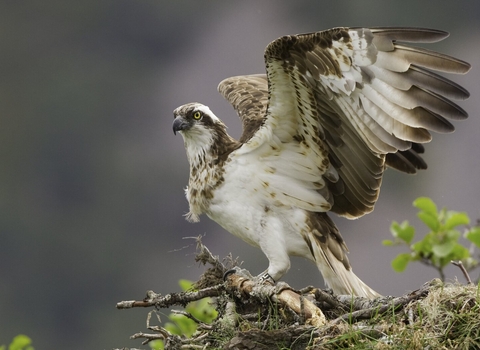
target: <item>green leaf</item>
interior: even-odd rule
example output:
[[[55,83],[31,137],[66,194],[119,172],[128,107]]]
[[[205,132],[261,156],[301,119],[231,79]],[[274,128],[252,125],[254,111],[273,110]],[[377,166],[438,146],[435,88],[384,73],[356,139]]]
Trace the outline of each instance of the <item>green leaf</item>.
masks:
[[[452,251],[453,257],[452,255],[451,260],[463,260],[469,258],[470,258],[470,253],[468,249],[462,245],[458,243],[456,243],[453,250]]]
[[[33,350],[34,349],[30,346],[31,342],[31,339],[27,336],[22,334],[18,334],[20,335],[15,336],[12,342],[9,346],[9,350],[24,350],[29,349]]]
[[[194,332],[196,331],[197,325],[194,321],[182,315],[174,314],[170,314],[169,317],[171,321],[173,321],[178,328],[178,335],[184,335],[188,337],[191,337]]]
[[[457,226],[462,225],[468,225],[470,222],[470,220],[467,213],[462,212],[448,211],[446,215],[445,226],[447,229],[451,229]]]
[[[446,231],[445,235],[449,241],[450,240],[458,241],[458,240],[461,235],[461,233],[457,230],[452,229],[447,231]]]
[[[182,335],[180,328],[175,324],[177,323],[170,322],[166,322],[164,326],[165,329],[171,333],[177,335]]]
[[[400,224],[394,221],[390,227],[391,232],[394,237],[402,240],[408,244],[410,244],[410,243],[413,238],[415,234],[415,230],[413,226],[409,225],[408,221],[404,221]]]
[[[184,279],[180,279],[179,282],[179,284],[182,290],[185,291],[186,291],[192,288],[193,282],[189,280]]]
[[[436,204],[429,198],[427,197],[418,197],[413,203],[413,205],[419,209],[436,217],[438,217],[438,213]]]
[[[164,344],[162,340],[158,339],[159,340],[154,340],[148,343],[148,344],[152,350],[163,350],[164,348]]]
[[[382,243],[384,246],[393,246],[394,244],[395,243],[391,240],[383,240]]]
[[[408,244],[410,244],[415,234],[415,230],[413,226],[409,225],[408,222],[403,222],[401,226],[401,231],[398,232],[398,237],[404,241]]]
[[[467,232],[465,234],[465,238],[472,242],[473,243],[478,247],[480,248],[480,227],[477,226],[472,228]]]
[[[441,258],[445,257],[451,253],[455,246],[456,242],[454,241],[448,240],[448,241],[438,244],[434,244],[432,247],[432,251],[436,256]]]
[[[431,253],[431,245],[428,239],[428,237],[425,237],[424,239],[420,241],[415,243],[411,246],[412,250],[418,253],[422,253],[425,255],[427,255],[429,253]]]
[[[440,223],[437,216],[425,211],[422,211],[417,214],[418,218],[422,220],[431,230],[436,232],[438,231],[440,227]]]
[[[394,271],[399,272],[403,272],[406,268],[411,258],[410,254],[406,253],[402,253],[392,260],[391,265]]]
[[[390,226],[390,231],[393,237],[398,238],[398,230],[400,229],[400,225],[395,221],[394,220]],[[401,223],[403,224],[405,221]]]
[[[203,322],[207,323],[211,323],[218,315],[218,313],[215,309],[211,304],[210,298],[206,298],[190,304],[186,307],[186,311],[191,313],[195,317]]]

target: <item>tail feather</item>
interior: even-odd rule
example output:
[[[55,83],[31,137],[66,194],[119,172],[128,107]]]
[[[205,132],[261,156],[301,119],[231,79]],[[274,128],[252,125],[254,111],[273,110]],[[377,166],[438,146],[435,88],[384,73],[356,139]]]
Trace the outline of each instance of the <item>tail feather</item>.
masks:
[[[347,268],[344,263],[338,260],[328,249],[324,250],[317,244],[314,248],[315,262],[323,277],[327,286],[332,289],[335,294],[346,295],[351,295],[363,297],[370,299],[374,299],[380,297],[381,295],[371,288],[355,275],[351,267]]]
[[[310,228],[309,237],[304,237],[309,244],[310,250],[314,260],[324,279],[326,284],[337,294],[358,296],[373,299],[381,296],[356,276],[353,272],[347,256],[348,250],[342,237],[338,229],[334,223],[326,213],[311,213],[308,222]]]

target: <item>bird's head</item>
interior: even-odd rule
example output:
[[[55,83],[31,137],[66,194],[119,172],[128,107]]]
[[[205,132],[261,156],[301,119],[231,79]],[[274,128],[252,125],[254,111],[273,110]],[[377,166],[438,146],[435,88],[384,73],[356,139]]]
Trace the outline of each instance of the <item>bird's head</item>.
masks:
[[[174,110],[174,117],[173,130],[176,135],[177,131],[181,133],[183,137],[195,137],[195,135],[201,137],[201,135],[206,133],[211,134],[211,129],[212,129],[218,126],[225,127],[221,120],[215,116],[211,110],[206,106],[199,103],[189,103],[179,107]]]
[[[217,147],[212,147],[218,140],[223,138],[226,134],[226,127],[220,119],[214,115],[212,111],[206,106],[199,103],[191,103],[180,106],[174,110],[174,116],[173,129],[174,133],[179,132],[183,137],[188,157],[190,161],[201,158],[208,154],[213,155],[213,150]]]

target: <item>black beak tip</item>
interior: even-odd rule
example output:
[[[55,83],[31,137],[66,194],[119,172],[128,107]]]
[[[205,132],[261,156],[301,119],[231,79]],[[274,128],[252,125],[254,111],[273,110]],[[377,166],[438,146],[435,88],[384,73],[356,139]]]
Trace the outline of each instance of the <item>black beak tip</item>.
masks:
[[[179,131],[183,130],[185,128],[185,124],[184,119],[183,121],[180,117],[176,117],[174,121],[172,126],[174,134],[176,135],[176,132]]]

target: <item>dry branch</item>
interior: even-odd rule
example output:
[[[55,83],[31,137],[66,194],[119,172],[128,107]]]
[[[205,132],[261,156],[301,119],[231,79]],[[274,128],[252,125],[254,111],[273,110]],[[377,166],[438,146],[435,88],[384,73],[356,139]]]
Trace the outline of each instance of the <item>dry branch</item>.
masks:
[[[385,318],[402,311],[401,319],[412,325],[416,318],[415,309],[408,305],[423,300],[433,290],[437,290],[443,286],[442,281],[434,280],[415,291],[400,297],[388,297],[371,300],[358,297],[333,295],[331,292],[312,287],[295,290],[282,282],[272,285],[250,275],[248,271],[236,267],[234,273],[227,274],[223,282],[223,277],[228,268],[197,239],[198,254],[195,260],[211,266],[194,285],[197,290],[163,295],[150,291],[142,301],[122,301],[117,304],[117,308],[122,309],[141,307],[168,308],[176,305],[185,306],[189,303],[209,297],[213,299],[213,304],[220,316],[209,326],[189,314],[181,311],[171,311],[193,319],[199,326],[197,332],[190,338],[173,335],[160,326],[151,326],[148,318],[146,327],[154,333],[138,333],[131,337],[144,339],[144,344],[156,339],[163,339],[166,349],[199,349],[211,347],[212,341],[216,347],[227,349],[268,349],[279,346],[295,349],[304,349],[309,345],[329,344],[336,335],[348,331],[372,339],[381,338],[393,326],[386,324],[373,324],[374,320]],[[229,268],[237,264],[230,257],[227,261]],[[471,298],[464,305],[474,305]],[[373,325],[365,325],[365,320]]]
[[[220,284],[212,287],[205,288],[195,292],[187,292],[171,293],[163,296],[152,291],[147,291],[147,296],[141,301],[122,301],[116,304],[117,309],[125,309],[137,307],[147,307],[154,306],[157,308],[168,308],[171,306],[177,305],[184,306],[193,301],[197,301],[209,297],[215,297],[221,295],[224,289],[224,285]]]
[[[347,313],[329,322],[330,325],[335,325],[341,322],[355,323],[361,320],[372,319],[387,312],[397,312],[410,302],[425,297],[428,293],[431,287],[438,284],[439,280],[433,280],[433,281],[424,285],[423,287],[404,296],[391,299],[392,298],[387,298],[387,302],[383,301],[372,301],[376,306],[358,309],[355,311]]]
[[[467,270],[463,264],[461,260],[457,261],[453,261],[452,259],[451,263],[455,266],[459,267],[466,279],[468,284],[472,285],[473,283],[471,279]]]

